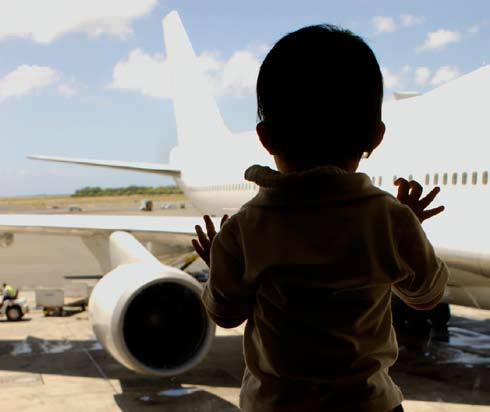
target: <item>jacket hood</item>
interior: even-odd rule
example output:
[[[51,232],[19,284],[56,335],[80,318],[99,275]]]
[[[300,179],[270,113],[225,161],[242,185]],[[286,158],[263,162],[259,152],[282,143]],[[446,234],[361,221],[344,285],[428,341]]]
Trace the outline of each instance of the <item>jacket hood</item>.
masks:
[[[251,200],[248,204],[263,205],[295,204],[300,205],[333,203],[375,196],[392,196],[373,185],[369,176],[363,173],[350,173],[336,166],[322,166],[304,171],[284,174],[265,166],[253,165],[246,170],[245,175],[246,180],[256,183],[260,188],[259,192],[255,198]]]

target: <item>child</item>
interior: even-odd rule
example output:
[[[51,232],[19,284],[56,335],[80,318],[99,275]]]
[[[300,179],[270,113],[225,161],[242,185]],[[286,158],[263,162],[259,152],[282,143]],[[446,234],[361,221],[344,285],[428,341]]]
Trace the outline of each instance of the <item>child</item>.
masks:
[[[348,31],[327,25],[307,27],[287,35],[274,46],[262,64],[257,83],[259,124],[256,129],[261,142],[274,158],[279,171],[252,165],[244,176],[261,187],[258,194],[230,219],[224,218],[221,230],[217,235],[210,219],[206,215],[207,236],[200,227],[195,227],[200,241],[192,241],[196,250],[210,266],[210,278],[203,295],[204,306],[217,324],[228,329],[247,321],[244,336],[245,369],[239,404],[245,412],[313,411],[384,412],[401,410],[402,394],[387,373],[398,357],[390,305],[392,291],[413,308],[422,310],[434,307],[442,297],[447,278],[447,268],[436,256],[420,225],[422,221],[441,212],[443,207],[426,210],[438,192],[438,187],[422,199],[422,187],[414,181],[398,180],[398,200],[372,185],[368,176],[355,172],[362,156],[367,156],[381,143],[385,129],[381,116],[383,89],[381,72],[373,52],[362,39]]]

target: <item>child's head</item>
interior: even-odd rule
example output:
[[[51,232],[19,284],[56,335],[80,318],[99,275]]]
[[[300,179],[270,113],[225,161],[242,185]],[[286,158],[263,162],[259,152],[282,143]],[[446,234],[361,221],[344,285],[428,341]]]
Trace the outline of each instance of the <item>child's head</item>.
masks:
[[[259,124],[257,131],[262,142],[271,154],[281,156],[283,160],[300,168],[306,168],[329,164],[341,164],[351,161],[358,161],[364,152],[370,153],[381,141],[384,133],[384,126],[381,120],[381,108],[383,96],[383,81],[379,65],[373,52],[363,40],[349,31],[329,25],[308,26],[285,36],[277,42],[267,55],[261,66],[257,82],[257,95]]]

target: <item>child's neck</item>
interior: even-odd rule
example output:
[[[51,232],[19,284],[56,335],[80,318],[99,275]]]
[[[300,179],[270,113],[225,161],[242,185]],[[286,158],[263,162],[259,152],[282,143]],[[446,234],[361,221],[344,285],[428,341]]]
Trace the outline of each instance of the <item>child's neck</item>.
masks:
[[[274,155],[274,159],[279,172],[284,174],[285,173],[300,172],[305,171],[321,165],[316,165],[294,164],[290,162],[285,161],[283,157],[279,155]],[[359,160],[353,160],[342,162],[333,162],[327,163],[323,166],[336,166],[348,172],[352,173],[356,172],[359,165]]]

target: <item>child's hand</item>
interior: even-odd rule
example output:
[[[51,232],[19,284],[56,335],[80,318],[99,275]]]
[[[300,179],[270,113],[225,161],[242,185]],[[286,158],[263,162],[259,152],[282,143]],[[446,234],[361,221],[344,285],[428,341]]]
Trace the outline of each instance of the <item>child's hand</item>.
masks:
[[[216,235],[215,227],[211,219],[208,215],[204,215],[204,219],[206,227],[207,234],[206,235],[200,225],[195,226],[196,233],[198,237],[198,240],[192,238],[192,244],[195,250],[198,254],[204,261],[209,268],[210,264],[210,255],[211,245],[213,240]],[[227,221],[229,215],[224,215],[221,220],[220,227]]]
[[[398,192],[397,197],[400,202],[411,208],[421,223],[425,220],[430,218],[444,211],[444,206],[440,206],[432,209],[426,209],[433,201],[440,191],[440,187],[435,187],[431,192],[421,199],[423,188],[419,183],[413,180],[409,182],[406,179],[400,178],[393,183],[398,187]]]

